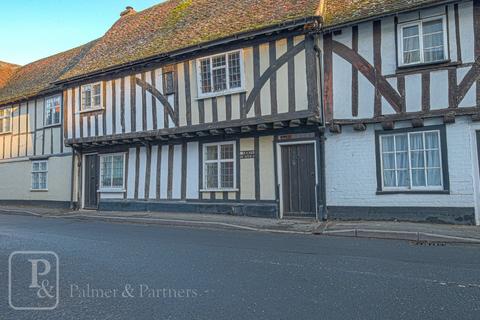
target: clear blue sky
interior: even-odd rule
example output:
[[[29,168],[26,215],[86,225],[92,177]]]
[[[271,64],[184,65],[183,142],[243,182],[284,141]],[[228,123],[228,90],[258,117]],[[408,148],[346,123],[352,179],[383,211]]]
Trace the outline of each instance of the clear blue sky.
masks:
[[[0,60],[23,65],[41,58],[76,47],[102,36],[119,17],[120,12],[129,5],[139,11],[161,2],[164,0],[40,0],[3,0],[0,6],[1,13],[0,22]]]

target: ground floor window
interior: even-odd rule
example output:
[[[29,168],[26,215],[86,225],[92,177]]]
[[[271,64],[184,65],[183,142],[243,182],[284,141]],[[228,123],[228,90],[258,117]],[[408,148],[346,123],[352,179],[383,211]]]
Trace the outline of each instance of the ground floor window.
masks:
[[[221,143],[204,144],[203,149],[203,161],[204,183],[204,189],[209,190],[226,190],[235,188],[235,142],[223,142]]]
[[[380,170],[379,179],[381,179],[381,190],[386,191],[406,190],[431,191],[444,190],[445,184],[443,173],[446,165],[445,158],[447,156],[442,156],[442,132],[439,128],[438,130],[425,130],[421,131],[417,130],[403,130],[390,133],[382,133],[378,135],[379,143]]]
[[[44,160],[40,161],[36,161],[32,162],[32,178],[31,189],[34,190],[47,190],[48,188],[47,182],[48,166],[48,162],[47,160]]]
[[[124,189],[124,159],[125,157],[123,153],[116,154],[100,155],[100,189]]]

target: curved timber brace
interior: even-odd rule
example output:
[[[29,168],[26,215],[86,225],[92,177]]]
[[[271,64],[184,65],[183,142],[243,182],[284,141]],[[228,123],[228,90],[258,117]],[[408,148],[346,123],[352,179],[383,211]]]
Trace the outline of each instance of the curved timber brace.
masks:
[[[179,125],[178,122],[175,111],[174,110],[170,104],[168,100],[160,91],[150,84],[143,80],[138,78],[136,78],[136,84],[142,88],[143,89],[147,91],[159,100],[160,104],[161,102],[165,109],[166,108],[169,115],[171,119],[177,127]]]
[[[264,72],[261,77],[257,81],[256,79],[254,87],[246,100],[245,110],[245,114],[248,114],[253,106],[255,101],[259,95],[262,89],[273,74],[277,72],[281,67],[287,63],[292,59],[298,54],[305,49],[305,40],[303,40],[289,50],[272,63]]]

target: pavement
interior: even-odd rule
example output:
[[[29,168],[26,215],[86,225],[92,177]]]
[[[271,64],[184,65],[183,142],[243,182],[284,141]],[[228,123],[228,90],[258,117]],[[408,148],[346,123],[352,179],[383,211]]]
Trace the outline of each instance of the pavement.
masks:
[[[112,223],[89,219],[61,219],[43,216],[0,214],[0,261],[5,262],[0,264],[0,316],[1,320],[166,319],[233,319],[340,319],[398,320],[405,319],[442,320],[477,320],[480,310],[480,246],[467,244],[449,244],[442,246],[419,246],[406,241],[317,236],[311,234],[273,233],[219,228],[197,228],[151,224]],[[19,307],[40,304],[44,307],[54,303],[55,291],[48,289],[53,298],[46,297],[43,290],[30,289],[33,277],[31,259],[44,259],[52,264],[49,271],[44,268],[45,262],[38,262],[37,279],[42,285],[48,278],[50,286],[55,286],[56,263],[51,255],[33,254],[15,255],[10,270],[12,280],[9,294],[9,256],[17,250],[28,251],[51,251],[57,253],[59,264],[59,304],[52,310],[36,310],[18,311],[9,306],[9,295],[14,306]]]
[[[414,241],[420,243],[469,243],[480,244],[480,226],[473,226],[438,224],[402,222],[396,221],[317,221],[309,219],[273,219],[213,214],[179,213],[112,211],[73,210],[58,208],[57,209],[25,206],[0,206],[0,213],[28,215],[57,218],[71,219],[94,220],[122,223],[153,224],[196,227],[234,229],[263,232],[281,233],[311,234],[328,236],[401,240]]]

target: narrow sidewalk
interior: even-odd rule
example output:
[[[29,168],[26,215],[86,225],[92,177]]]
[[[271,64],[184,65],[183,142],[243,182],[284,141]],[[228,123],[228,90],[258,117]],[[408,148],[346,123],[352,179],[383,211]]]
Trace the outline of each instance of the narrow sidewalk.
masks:
[[[86,210],[74,211],[67,209],[55,209],[38,207],[16,206],[0,206],[0,214],[14,214],[31,215],[50,218],[61,218],[104,221],[108,222],[150,224],[231,229],[269,232],[282,233],[310,234],[328,236],[407,240],[418,242],[463,243],[469,243],[480,244],[480,226],[468,226],[386,221],[336,221],[320,222],[304,219],[273,219],[213,214],[140,212],[126,212],[94,211]]]

